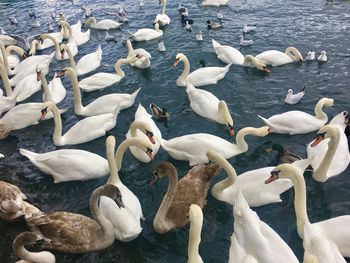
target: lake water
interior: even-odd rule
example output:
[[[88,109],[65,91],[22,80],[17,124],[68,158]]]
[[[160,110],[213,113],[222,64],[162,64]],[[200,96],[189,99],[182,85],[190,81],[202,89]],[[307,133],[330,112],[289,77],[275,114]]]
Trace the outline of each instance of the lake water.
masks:
[[[183,2],[189,9],[190,18],[194,20],[193,32],[187,32],[182,26],[177,9],[179,1],[168,1],[167,12],[172,21],[164,30],[163,40],[167,49],[166,53],[160,53],[157,48],[158,40],[133,44],[135,48],[141,47],[152,53],[151,69],[141,70],[123,66],[126,76],[119,84],[101,91],[82,95],[84,104],[102,95],[114,92],[130,92],[142,87],[133,107],[119,113],[116,127],[111,131],[116,137],[118,146],[125,137],[139,102],[146,107],[152,102],[167,107],[171,114],[168,127],[158,124],[164,138],[168,139],[189,133],[202,132],[213,134],[229,139],[227,130],[220,125],[196,115],[191,109],[185,90],[176,86],[175,82],[182,70],[182,63],[176,69],[170,68],[178,52],[186,53],[191,63],[191,70],[200,68],[199,60],[203,59],[210,65],[224,66],[216,57],[211,44],[212,38],[223,44],[239,47],[239,39],[244,23],[257,24],[257,31],[246,36],[255,41],[254,45],[240,49],[242,53],[255,55],[269,49],[285,50],[288,46],[296,46],[306,56],[307,51],[314,49],[318,55],[321,50],[327,50],[328,62],[321,64],[315,62],[289,65],[273,68],[270,75],[233,65],[225,78],[216,85],[203,87],[226,101],[233,115],[235,131],[247,126],[257,127],[263,125],[257,114],[267,117],[287,110],[299,110],[312,113],[316,102],[323,97],[335,98],[334,107],[325,110],[329,117],[349,108],[350,10],[350,1],[328,1],[314,0],[306,1],[240,0],[232,1],[228,7],[202,7],[194,1]],[[38,125],[14,132],[4,140],[0,141],[0,151],[7,157],[0,160],[0,179],[18,185],[32,202],[44,211],[70,211],[89,215],[89,196],[95,188],[105,183],[108,178],[102,178],[85,182],[74,182],[54,184],[52,178],[40,172],[24,157],[20,155],[18,149],[23,148],[38,152],[45,152],[61,148],[74,148],[92,151],[105,157],[105,137],[78,146],[55,147],[52,141],[53,121],[46,121]],[[59,262],[187,262],[188,228],[163,235],[156,234],[152,227],[152,221],[167,187],[167,180],[163,180],[153,188],[148,187],[153,170],[161,161],[170,161],[176,166],[181,177],[189,168],[188,163],[174,160],[162,149],[150,164],[141,164],[128,152],[124,158],[121,179],[140,199],[146,220],[142,223],[143,230],[137,239],[128,243],[115,242],[111,247],[99,252],[80,255],[55,254]],[[52,11],[64,13],[72,24],[85,18],[80,6],[91,7],[96,18],[116,18],[104,12],[116,12],[116,3],[124,3],[130,22],[109,33],[117,37],[118,42],[105,42],[105,32],[91,30],[91,41],[81,47],[76,59],[95,50],[98,43],[103,47],[103,64],[97,71],[113,72],[113,65],[117,59],[127,56],[127,50],[120,40],[122,36],[143,27],[152,27],[153,20],[161,8],[156,0],[146,2],[145,8],[139,9],[137,1],[133,0],[121,2],[105,0],[89,1],[6,1],[0,0],[0,24],[8,33],[17,34],[27,37],[46,30],[46,21],[52,22],[50,16]],[[348,168],[344,173],[325,183],[319,183],[313,180],[310,173],[305,174],[307,189],[309,218],[313,222],[350,213],[350,172]],[[208,204],[204,210],[204,220],[200,253],[205,262],[227,262],[233,225],[232,207],[215,199],[209,193]],[[289,136],[271,134],[264,138],[248,137],[249,151],[229,160],[239,173],[277,163],[276,155],[267,153],[263,150],[275,143],[280,143],[302,156],[306,157],[306,144],[312,140],[316,132],[304,135]],[[254,209],[261,219],[270,225],[288,244],[301,261],[303,254],[302,240],[297,236],[293,201],[294,195],[292,190],[282,195],[283,202]],[[17,258],[12,251],[12,242],[17,234],[26,229],[24,221],[13,223],[0,222],[0,262],[15,262]],[[79,119],[73,113],[73,91],[66,77],[63,81],[68,93],[60,107],[69,109],[63,116],[64,132]],[[287,106],[283,100],[289,88],[300,89],[305,85],[307,92],[300,104]],[[215,21],[218,9],[222,11],[225,17],[222,30],[207,31],[205,21],[209,19]],[[26,10],[34,10],[43,29],[30,29],[29,20]],[[48,79],[57,71],[68,65],[68,61],[60,62],[53,60]],[[200,30],[204,32],[204,41],[198,44],[194,34]],[[19,23],[17,28],[8,21],[9,15],[15,15]],[[41,101],[41,92],[32,96],[29,101]],[[223,171],[214,181],[222,180],[225,176]]]

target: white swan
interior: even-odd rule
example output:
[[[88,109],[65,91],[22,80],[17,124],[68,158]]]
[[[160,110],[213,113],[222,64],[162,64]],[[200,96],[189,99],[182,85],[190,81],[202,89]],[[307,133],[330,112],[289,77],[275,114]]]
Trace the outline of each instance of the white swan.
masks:
[[[299,50],[294,47],[289,47],[283,52],[275,50],[269,50],[261,53],[255,56],[255,57],[259,59],[264,63],[268,65],[275,66],[279,66],[290,63],[297,62],[301,62],[303,61],[303,57]]]
[[[145,68],[149,68],[151,63],[150,61],[151,55],[150,53],[149,53],[144,49],[143,48],[133,49],[132,45],[130,40],[129,39],[126,41],[126,45],[128,49],[128,57],[126,58],[130,58],[137,57],[137,60],[134,62],[130,63],[131,66],[143,69]]]
[[[37,153],[21,148],[19,148],[20,154],[28,158],[32,164],[44,173],[52,176],[55,184],[56,183],[79,180],[84,181],[105,176],[109,173],[109,169],[107,160],[96,154],[87,151],[74,149],[64,149],[43,153]]]
[[[40,120],[42,120],[48,112],[52,112],[54,117],[55,126],[53,136],[53,141],[56,146],[71,145],[78,144],[90,141],[105,135],[107,131],[115,127],[116,123],[116,119],[119,112],[118,108],[114,114],[109,113],[88,117],[84,119],[79,121],[75,124],[62,136],[62,123],[60,115],[56,105],[49,101],[42,104],[41,111],[42,117],[41,115]]]
[[[295,166],[288,164],[281,164],[276,167],[271,173],[271,177],[264,183],[269,183],[277,179],[282,178],[290,179],[294,186],[295,197],[294,202],[296,216],[297,226],[298,233],[301,238],[304,238],[304,225],[309,222],[307,211],[307,206],[306,201],[307,201],[305,181],[302,173]],[[350,215],[344,215],[321,221],[313,224],[325,237],[335,243],[339,250],[341,254],[345,257],[350,257]]]
[[[74,111],[76,115],[93,116],[108,113],[114,113],[116,109],[122,110],[128,108],[132,106],[141,88],[137,89],[136,91],[131,94],[123,93],[114,93],[101,96],[96,99],[85,106],[82,105],[82,100],[78,80],[75,71],[71,68],[66,68],[60,72],[59,76],[67,75],[70,79],[72,83],[74,96]]]
[[[314,111],[316,116],[300,111],[290,111],[279,114],[274,115],[267,119],[262,117],[263,116],[258,115],[263,121],[267,125],[271,128],[271,132],[294,135],[295,134],[303,134],[311,132],[316,130],[320,128],[328,121],[328,117],[323,111],[323,106],[328,107],[333,106],[334,100],[327,98],[323,98],[318,101],[315,107]]]
[[[96,29],[105,30],[109,30],[118,28],[123,24],[116,21],[109,19],[104,19],[97,22],[95,18],[93,17],[89,17],[88,19],[83,22],[83,26],[86,26],[90,24],[90,27]]]
[[[261,61],[255,57],[251,55],[249,55],[243,56],[241,52],[235,48],[228,46],[219,44],[218,42],[213,39],[212,38],[212,43],[213,47],[218,59],[227,64],[233,64],[243,66],[254,67],[258,69],[266,72],[269,73],[271,72],[269,68]]]
[[[23,58],[26,58],[27,54],[22,48],[15,46],[8,46],[7,48],[6,46],[5,55],[7,56],[8,64],[9,67],[8,70],[9,75],[13,75],[13,73],[16,67],[19,65],[20,61],[20,60],[17,55],[12,54],[13,51]],[[0,58],[0,62],[4,61],[3,56],[3,49],[1,48]]]
[[[155,29],[143,28],[142,28],[138,30],[134,33],[131,33],[133,37],[134,41],[147,41],[161,37],[163,35],[163,31],[159,29],[159,24],[157,23],[155,23]]]
[[[242,153],[248,151],[248,145],[245,140],[245,136],[250,134],[250,135],[262,137],[266,136],[269,132],[269,127],[264,126],[259,128],[247,127],[243,128],[237,133],[236,140],[237,144],[234,144],[217,136],[204,133],[190,134],[167,140],[162,139],[161,144],[162,148],[167,151],[172,158],[179,160],[189,161],[191,166],[198,164],[206,163],[210,162],[209,161],[206,155],[207,150],[214,149],[226,159]]]
[[[39,262],[42,263],[55,263],[56,261],[55,257],[52,253],[48,251],[34,252],[28,251],[24,246],[34,244],[44,239],[39,235],[35,233],[31,232],[23,232],[18,235],[17,236],[13,242],[13,249],[16,255],[22,259],[22,260],[15,262],[18,263]]]
[[[49,39],[54,42],[55,50],[55,55],[57,60],[63,60],[70,59],[66,51],[62,56],[61,51],[59,45],[59,44],[54,38],[49,35],[45,34],[42,34],[40,37],[41,40]],[[68,46],[70,50],[73,57],[78,54],[78,48],[77,44],[74,40],[70,40],[66,45]]]
[[[152,159],[152,150],[150,149],[151,143],[147,140],[146,140],[140,138],[126,139],[118,148],[114,159],[115,138],[113,136],[109,136],[106,141],[107,155],[110,171],[110,176],[107,183],[115,185],[120,189],[125,205],[124,211],[119,211],[118,208],[112,200],[107,198],[101,198],[100,205],[100,212],[113,224],[115,239],[126,242],[136,238],[142,230],[139,220],[143,218],[142,208],[140,202],[134,193],[131,192],[122,182],[119,177],[118,171],[121,167],[123,155],[129,146],[136,145],[147,152]]]
[[[322,182],[326,182],[329,178],[337,175],[342,173],[348,166],[350,162],[350,155],[348,147],[348,141],[344,131],[345,128],[342,128],[338,125],[334,125],[330,124],[324,126],[319,130],[316,138],[313,142],[308,145],[307,149],[308,157],[311,161],[311,165],[314,171],[313,174],[313,178],[317,181]]]
[[[17,97],[15,96],[14,95],[9,82],[8,76],[5,69],[4,65],[1,62],[0,65],[0,74],[2,81],[4,87],[6,92],[6,96],[0,96],[0,115],[5,112],[9,110],[15,106]]]
[[[40,70],[38,73],[41,80],[42,90],[43,88],[43,94],[42,98],[43,102],[50,101],[54,102],[56,104],[60,103],[66,96],[67,91],[66,90],[63,85],[60,78],[58,77],[56,73],[55,74],[52,80],[47,85],[47,81],[44,73]]]
[[[84,44],[90,40],[90,29],[89,29],[86,31],[85,32],[81,31],[81,22],[79,19],[78,21],[75,25],[71,25],[72,33],[72,38],[77,44],[79,46]]]
[[[37,40],[38,39],[34,39],[31,41],[30,39],[28,42],[30,41],[30,46],[32,51],[33,49],[38,50],[42,50],[46,49],[55,45],[55,43],[49,39],[44,39],[42,42]],[[60,32],[56,32],[52,33],[47,33],[47,35],[48,35],[55,39],[57,43],[61,43],[63,39],[63,34]],[[35,37],[37,37],[36,35]]]
[[[280,195],[292,187],[290,180],[282,180],[273,185],[271,184],[267,185],[263,182],[270,177],[270,173],[274,168],[273,166],[269,167],[266,167],[249,171],[237,176],[236,171],[224,157],[214,150],[210,149],[206,154],[209,160],[218,163],[225,170],[228,175],[227,178],[215,184],[212,188],[211,192],[214,197],[220,201],[224,201],[234,206],[238,191],[241,191],[250,207],[256,207],[268,204],[270,203],[281,202]],[[310,163],[309,159],[295,161],[293,164],[303,172]]]
[[[160,4],[161,2],[163,6],[162,11],[162,13],[157,15],[153,23],[157,23],[161,26],[164,26],[170,24],[171,20],[166,13],[166,5],[167,1],[165,0],[160,0]]]
[[[60,47],[61,56],[63,56],[65,51],[68,55],[70,63],[70,65],[76,72],[78,76],[80,76],[88,73],[95,70],[96,69],[101,66],[102,58],[102,50],[100,45],[99,44],[96,50],[96,51],[85,55],[79,59],[78,63],[75,63],[75,61],[71,52],[69,48],[66,44],[61,44]]]
[[[125,77],[125,72],[121,69],[121,65],[126,64],[128,64],[136,61],[138,57],[133,57],[135,58],[120,59],[116,62],[114,66],[116,73],[106,73],[102,72],[96,73],[90,76],[79,81],[79,86],[83,91],[88,92],[102,89],[112,85],[118,82]]]
[[[226,103],[224,100],[219,101],[217,97],[211,93],[205,90],[195,88],[188,80],[187,85],[186,91],[188,95],[190,101],[190,105],[194,112],[203,117],[208,118],[217,122],[218,123],[226,125],[229,131],[229,133],[232,137],[234,135],[233,120],[230,113]]]
[[[177,80],[176,83],[177,86],[186,86],[186,82],[188,81],[196,87],[205,85],[216,84],[220,80],[224,78],[226,74],[229,70],[231,63],[225,67],[206,67],[198,69],[190,73],[190,63],[187,57],[181,53],[177,53],[175,62],[173,65],[175,68],[179,62],[183,61],[184,65],[184,69],[182,73]]]
[[[154,156],[158,153],[160,146],[159,141],[162,137],[160,130],[152,119],[152,115],[148,114],[144,107],[140,103],[135,114],[135,119],[127,133],[126,138],[140,137],[141,138],[150,139],[153,144],[152,146],[153,156]],[[132,146],[130,148],[131,152],[136,159],[142,162],[147,163],[151,161],[145,152],[136,147]],[[153,139],[153,135],[154,136],[156,140]]]
[[[219,6],[223,6],[228,5],[230,0],[204,0],[201,4],[201,5],[206,6],[214,6],[218,7]]]
[[[204,262],[201,257],[198,251],[201,240],[201,234],[203,222],[203,213],[201,208],[196,204],[192,204],[189,209],[190,230],[189,231],[188,253],[188,263],[202,263]]]
[[[336,263],[346,263],[346,261],[339,251],[336,245],[330,240],[325,237],[318,228],[313,225],[309,223],[305,223],[304,228],[304,239],[303,243],[304,249],[304,259],[303,263],[329,263],[331,262]]]
[[[246,252],[248,254],[252,256],[260,263],[297,263],[299,262],[292,250],[278,234],[271,227],[261,220],[254,211],[250,209],[242,193],[239,190],[235,202],[235,206],[233,210],[234,218],[234,230],[239,244]]]

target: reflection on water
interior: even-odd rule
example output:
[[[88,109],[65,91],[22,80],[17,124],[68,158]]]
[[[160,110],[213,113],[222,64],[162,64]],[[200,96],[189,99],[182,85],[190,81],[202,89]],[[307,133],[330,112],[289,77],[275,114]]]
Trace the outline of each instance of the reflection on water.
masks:
[[[145,48],[152,56],[151,69],[141,70],[123,66],[126,77],[117,85],[101,91],[83,94],[83,105],[102,95],[117,92],[131,93],[138,88],[142,88],[134,106],[119,113],[116,127],[112,131],[119,145],[124,138],[139,103],[146,107],[152,102],[167,107],[170,114],[168,126],[158,125],[165,139],[189,133],[202,132],[214,134],[230,140],[226,130],[222,126],[198,116],[191,110],[185,89],[176,87],[175,83],[182,70],[182,64],[173,70],[172,66],[177,52],[185,53],[191,63],[191,71],[200,67],[199,61],[203,58],[208,66],[224,66],[214,54],[211,42],[212,38],[223,44],[239,47],[239,38],[244,24],[257,24],[257,30],[248,37],[254,40],[254,45],[240,49],[243,54],[256,54],[269,49],[285,50],[289,46],[295,46],[305,55],[311,49],[318,55],[322,49],[327,51],[328,63],[320,64],[315,61],[300,65],[292,64],[276,68],[268,75],[247,68],[232,66],[225,78],[217,84],[203,87],[226,101],[233,114],[235,131],[247,126],[257,127],[263,125],[257,114],[267,117],[288,110],[302,110],[312,114],[315,103],[323,96],[335,98],[335,107],[326,110],[330,117],[343,110],[348,110],[349,86],[349,48],[350,6],[348,1],[281,1],[275,0],[265,1],[233,0],[228,7],[202,7],[194,1],[187,1],[190,16],[194,21],[192,34],[183,29],[177,9],[179,1],[168,1],[167,12],[172,21],[164,31],[163,41],[167,49],[164,53],[158,52],[158,40],[133,44],[135,48]],[[33,203],[45,211],[65,210],[90,215],[88,201],[92,190],[106,182],[106,177],[86,182],[71,182],[54,185],[52,179],[39,171],[25,158],[19,155],[18,148],[24,148],[38,152],[45,152],[61,148],[76,148],[91,151],[105,157],[105,137],[85,144],[75,146],[55,147],[52,142],[53,121],[47,121],[14,133],[0,143],[0,151],[7,157],[0,160],[0,179],[18,185]],[[167,180],[163,181],[153,189],[148,186],[154,168],[160,161],[171,161],[177,168],[180,175],[184,175],[189,168],[187,163],[173,160],[161,149],[155,161],[149,164],[140,164],[127,152],[124,158],[121,179],[140,199],[146,220],[142,222],[143,231],[137,239],[129,243],[116,242],[113,246],[102,251],[85,255],[56,254],[59,262],[187,262],[188,228],[160,236],[152,230],[152,221],[167,187]],[[116,18],[105,14],[117,12],[116,1],[105,0],[87,1],[0,1],[0,24],[7,32],[25,37],[42,33],[40,28],[31,28],[27,10],[35,11],[38,20],[45,29],[48,23],[58,30],[51,16],[63,12],[71,23],[84,19],[83,5],[90,8],[97,19]],[[128,15],[129,23],[116,30],[109,31],[119,42],[105,42],[105,32],[91,30],[91,41],[80,47],[76,60],[88,53],[95,51],[97,44],[101,44],[103,51],[103,64],[97,71],[114,72],[113,65],[119,58],[127,56],[127,49],[119,40],[142,27],[151,28],[155,15],[161,11],[157,1],[146,1],[146,6],[139,10],[137,0],[123,1]],[[231,206],[215,200],[209,193],[207,206],[204,211],[204,222],[200,252],[205,262],[227,262],[233,223]],[[309,172],[305,175],[308,193],[308,213],[312,222],[350,213],[349,172],[349,168],[343,174],[323,184],[314,181]],[[288,136],[282,135],[270,135],[265,138],[248,137],[250,151],[229,160],[239,174],[249,170],[276,164],[275,156],[263,150],[275,143],[280,143],[302,156],[306,156],[305,145],[314,138],[315,133],[305,135]],[[282,195],[283,203],[255,209],[262,220],[272,226],[291,247],[301,261],[303,253],[302,243],[296,232],[293,190]],[[26,229],[23,222],[11,224],[0,221],[0,262],[13,262],[17,259],[12,251],[12,241],[18,233]],[[69,109],[63,116],[64,132],[80,119],[73,114],[73,93],[68,79],[64,78],[63,83],[67,90],[67,97],[59,106]],[[284,105],[283,100],[289,88],[300,89],[305,85],[308,91],[299,105]],[[210,19],[215,20],[219,9],[224,13],[223,30],[206,31],[205,20]],[[53,61],[47,79],[52,78],[55,72],[68,65],[67,61]],[[195,41],[195,32],[203,31],[204,42]],[[13,26],[7,18],[12,15],[18,19],[18,26]],[[29,101],[41,101],[40,91],[32,97]],[[222,172],[213,182],[221,181],[226,175]],[[44,50],[45,55],[53,50]]]

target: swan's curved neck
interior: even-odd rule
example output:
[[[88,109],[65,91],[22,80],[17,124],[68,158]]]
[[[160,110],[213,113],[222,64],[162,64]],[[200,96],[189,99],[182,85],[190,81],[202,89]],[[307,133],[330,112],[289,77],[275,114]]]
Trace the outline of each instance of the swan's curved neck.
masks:
[[[166,0],[161,1],[163,2],[162,14],[165,15],[166,13]]]
[[[144,122],[140,121],[135,121],[131,124],[130,129],[130,133],[132,137],[136,137],[137,135],[137,130],[140,129],[140,130],[144,129],[144,124],[145,126]]]
[[[14,250],[17,256],[24,260],[28,261],[29,262],[43,262],[43,258],[44,259],[47,257],[48,253],[52,255],[51,253],[46,251],[38,252],[32,252],[27,250],[24,246],[25,245],[18,245],[14,244]]]
[[[212,194],[216,199],[221,200],[221,198],[220,197],[225,189],[233,185],[237,179],[237,174],[235,170],[226,159],[224,159],[221,155],[215,154],[213,154],[212,158],[210,158],[211,161],[215,161],[218,164],[225,170],[228,175],[228,177],[214,185],[212,189]]]
[[[70,49],[66,44],[64,47],[64,50],[67,52],[69,59],[70,64],[73,69],[77,72],[75,60],[74,59]]]
[[[15,46],[8,46],[6,49],[6,51],[7,55],[11,55],[12,50],[13,51],[18,54],[18,55],[23,56],[23,55],[25,52],[22,48]]]
[[[127,40],[126,44],[128,49],[128,55],[130,55],[130,54],[134,49],[133,48],[130,40]]]
[[[63,28],[63,33],[64,31],[63,35],[65,39],[71,39],[72,37],[72,31],[71,27],[68,22],[65,21],[61,21],[61,24]],[[67,33],[67,29],[68,31],[68,36]]]
[[[82,104],[82,100],[80,90],[77,76],[75,72],[76,71],[72,71],[67,74],[71,81],[73,89],[74,99],[74,109],[76,113],[82,115],[84,112],[85,108]]]
[[[251,55],[246,55],[244,58],[243,66],[244,65],[245,65],[249,66],[254,65],[256,68],[261,69],[265,66],[267,66],[264,63],[255,57]]]
[[[184,68],[182,73],[179,77],[178,79],[180,80],[180,79],[184,82],[186,83],[186,79],[190,72],[190,63],[187,57],[183,57],[182,60],[184,64]]]
[[[201,241],[202,219],[202,218],[194,217],[196,218],[193,218],[190,225],[189,236],[188,255],[188,262],[197,262],[198,258],[200,258],[199,250],[199,246]]]
[[[220,101],[218,104],[218,111],[221,117],[223,122],[226,124],[232,125],[233,123],[233,121],[228,108],[226,103],[224,101]]]
[[[45,96],[45,103],[46,101],[50,101],[54,102],[53,101],[51,94],[49,90],[47,81],[44,73],[41,72],[40,77],[41,83]]]
[[[42,38],[45,39],[51,39],[49,40],[53,41],[55,47],[56,57],[57,60],[61,60],[60,53],[60,51],[59,44],[55,38],[50,35],[46,34],[47,35],[42,35]]]
[[[0,42],[0,48],[2,55],[2,60],[4,61],[2,61],[5,67],[5,71],[8,76],[8,69],[9,67],[7,55],[4,43],[1,40]]]
[[[121,68],[121,65],[126,64],[131,62],[131,59],[119,59],[115,64],[115,70],[118,76],[122,78],[125,77],[125,73],[124,72]]]
[[[115,154],[115,160],[117,167],[117,168],[119,172],[122,166],[122,162],[123,156],[126,150],[131,146],[140,146],[141,142],[143,139],[137,137],[133,138],[134,137],[124,140],[119,146]]]
[[[0,75],[6,92],[6,96],[8,96],[8,97],[13,95],[13,94],[8,77],[5,67],[1,62],[0,65]]]
[[[305,181],[302,174],[297,167],[293,166],[290,166],[291,171],[289,173],[289,177],[288,177],[292,182],[294,186],[295,196],[294,202],[296,215],[297,226],[297,230],[300,237],[303,238],[304,232],[304,225],[305,223],[309,223],[309,221],[307,213],[307,203],[306,188]]]
[[[33,40],[31,43],[31,48],[29,52],[29,55],[35,55],[37,48],[38,45],[40,44],[38,40]]]
[[[325,105],[326,101],[327,100],[322,99],[316,104],[315,108],[314,113],[315,111],[316,118],[322,120],[326,120],[327,122],[328,118],[327,116],[323,111],[323,106]]]
[[[251,127],[246,127],[238,131],[236,138],[237,147],[243,152],[247,151],[248,149],[248,145],[246,141],[245,140],[245,136],[248,135],[252,134],[253,135],[255,133],[256,129]]]
[[[153,224],[156,227],[163,224],[167,213],[170,207],[173,200],[176,189],[176,187],[178,180],[178,174],[175,167],[171,165],[171,170],[169,174],[167,174],[167,175],[169,179],[168,188],[166,194],[165,194],[158,210],[155,217]]]
[[[60,114],[56,105],[52,103],[52,105],[50,108],[51,112],[52,111],[54,119],[55,127],[53,135],[53,139],[55,144],[60,144],[57,142],[59,142],[62,136],[62,122]]]
[[[328,149],[320,165],[314,173],[313,178],[318,181],[324,182],[328,179],[327,174],[328,171],[336,151],[340,141],[340,130],[338,127],[334,127],[335,133],[331,136],[329,141],[328,144]]]
[[[107,158],[109,166],[110,172],[110,174],[107,184],[112,184],[116,186],[117,185],[121,183],[118,172],[118,170],[114,154],[114,147],[116,145],[111,145],[107,146]]]

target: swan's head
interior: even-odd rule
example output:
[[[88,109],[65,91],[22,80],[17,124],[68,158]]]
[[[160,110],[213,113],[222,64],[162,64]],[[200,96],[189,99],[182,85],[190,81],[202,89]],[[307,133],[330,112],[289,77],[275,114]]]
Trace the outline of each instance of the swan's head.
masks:
[[[176,170],[175,166],[168,162],[163,162],[155,168],[153,172],[153,176],[151,180],[150,185],[152,186],[160,179],[166,176],[169,176],[169,174],[173,174],[175,172],[176,174]]]
[[[233,120],[228,108],[228,107],[225,101],[221,100],[218,105],[218,111],[221,115],[222,119],[225,123],[226,127],[228,128],[230,136],[234,136]]]
[[[96,19],[95,18],[91,16],[92,17],[90,17],[84,21],[83,20],[83,24],[82,22],[83,27],[89,26],[87,25],[91,24],[96,24]]]
[[[48,72],[47,73],[47,68],[46,66],[42,64],[38,64],[36,67],[37,82],[38,81],[42,80],[41,79],[42,74],[46,75]]]
[[[327,107],[332,107],[334,104],[334,99],[327,98],[323,98],[321,99],[320,99],[318,103],[320,103],[322,106],[322,104]]]
[[[288,94],[293,94],[293,89],[288,89]]]
[[[119,208],[125,208],[125,206],[122,200],[122,195],[118,187],[112,184],[106,184],[96,189],[94,192],[95,193],[97,192],[99,196],[106,196],[114,200]]]
[[[338,136],[340,136],[339,132],[338,125],[330,125],[330,124],[322,127],[318,132],[316,137],[313,142],[312,141],[311,147],[315,147],[316,146],[325,139],[328,138]]]
[[[293,47],[288,47],[285,51],[286,55],[287,53],[288,55],[293,57],[296,62],[303,62],[303,57],[299,50],[297,48]]]
[[[248,131],[251,135],[259,137],[263,137],[267,135],[271,132],[271,128],[268,126],[261,126],[263,127],[256,128],[246,127],[240,130],[239,132],[242,131]]]
[[[280,178],[283,179],[292,179],[292,178],[296,173],[296,176],[303,176],[299,169],[295,166],[292,164],[285,163],[277,166],[270,172],[271,176],[266,180],[265,179],[265,184],[268,184]]]
[[[134,121],[131,125],[130,130],[133,134],[137,129],[139,130],[146,135],[149,140],[152,144],[155,144],[156,142],[154,138],[154,135],[152,131],[153,129],[150,123],[149,123],[145,121]]]
[[[244,64],[253,65],[259,70],[263,71],[267,73],[271,73],[271,71],[269,67],[262,61],[253,56],[248,54],[244,58]]]
[[[196,220],[203,221],[203,216],[202,209],[196,204],[191,204],[189,210],[189,218],[190,222],[192,222]]]
[[[321,51],[321,55],[324,56],[326,55],[326,51]]]
[[[65,44],[61,44],[60,47],[60,52],[62,61],[64,58],[66,48],[67,50],[67,45]]]
[[[39,120],[39,122],[44,120],[48,112],[49,112],[54,108],[58,109],[57,108],[57,107],[53,102],[49,101],[48,101],[44,103],[43,103],[41,111],[41,116]]]
[[[173,67],[176,67],[180,61],[184,61],[183,60],[186,56],[182,53],[178,53],[176,56],[175,63],[174,61]]]
[[[330,124],[334,124],[338,125],[344,129],[345,129],[349,122],[349,116],[347,111],[343,111],[341,112],[332,118],[332,120],[328,123]]]

